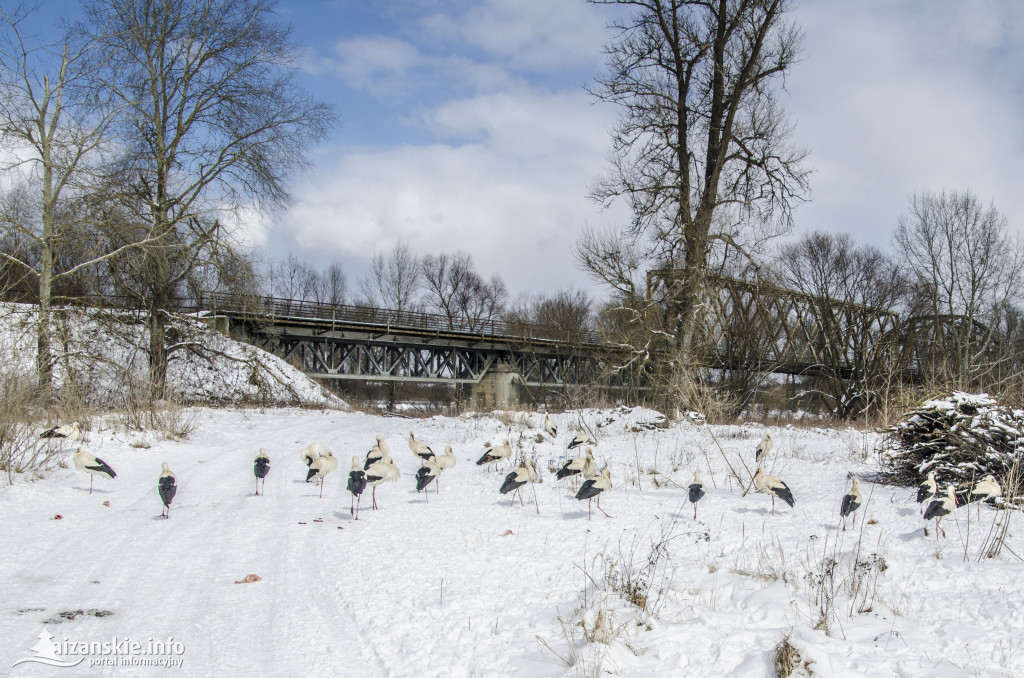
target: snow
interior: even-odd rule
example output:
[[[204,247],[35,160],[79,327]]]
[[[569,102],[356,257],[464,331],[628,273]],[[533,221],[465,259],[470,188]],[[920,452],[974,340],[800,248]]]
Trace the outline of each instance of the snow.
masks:
[[[59,675],[466,676],[571,676],[604,672],[632,676],[773,676],[774,649],[786,635],[814,676],[1004,676],[1024,673],[1024,580],[1020,576],[1024,543],[1014,515],[1006,546],[996,558],[978,558],[992,522],[1008,513],[960,509],[943,522],[949,538],[925,537],[912,490],[868,483],[877,468],[876,434],[848,430],[669,424],[651,410],[585,410],[554,415],[560,438],[541,437],[542,414],[496,413],[422,419],[389,418],[339,410],[196,408],[194,433],[184,442],[140,437],[119,429],[116,417],[92,421],[86,447],[118,471],[116,480],[98,478],[90,497],[86,474],[63,467],[38,480],[24,475],[0,490],[0,576],[4,592],[0,609],[0,668],[34,656],[44,630],[58,643],[124,639],[180,642],[182,667],[89,666],[89,660]],[[577,429],[596,439],[596,461],[611,468],[613,489],[601,498],[610,520],[575,500],[567,480],[558,484],[547,470],[564,462],[564,445]],[[380,511],[371,511],[368,488],[357,523],[345,507],[351,500],[345,486],[352,455],[364,456],[378,434],[386,437],[402,477],[377,489]],[[507,437],[517,452],[536,458],[544,482],[523,488],[525,507],[497,493],[504,475],[474,465],[487,444]],[[749,482],[755,446],[767,429],[776,441],[766,469],[789,484],[797,501],[794,509],[754,493],[730,478],[726,460]],[[459,463],[442,476],[439,496],[414,492],[415,457],[405,444],[410,430],[436,450],[452,444]],[[335,451],[340,469],[328,477],[320,500],[298,452],[314,440]],[[838,509],[852,473],[861,476],[864,500],[856,526],[841,533]],[[179,488],[168,520],[161,519],[156,483],[162,460],[176,473]],[[264,496],[254,496],[253,458],[264,446],[272,461]],[[685,489],[698,467],[708,490],[694,522]],[[640,610],[607,581],[640,581],[648,609]],[[9,670],[13,676],[53,675],[53,668],[26,661]],[[585,642],[585,631],[609,642]],[[252,573],[259,582],[235,585]],[[577,660],[569,668],[556,655]]]
[[[253,346],[232,340],[193,318],[178,315],[170,324],[169,334],[183,348],[172,353],[169,359],[167,382],[170,397],[181,403],[210,404],[291,405],[345,407],[344,403],[282,359]],[[134,313],[67,308],[54,310],[53,319],[54,382],[57,391],[73,391],[87,403],[106,407],[129,405],[131,400],[138,397],[148,369],[145,349],[149,335],[143,318]],[[4,357],[4,376],[20,373],[30,376],[35,365],[37,310],[31,305],[3,303],[0,307],[0,352]]]

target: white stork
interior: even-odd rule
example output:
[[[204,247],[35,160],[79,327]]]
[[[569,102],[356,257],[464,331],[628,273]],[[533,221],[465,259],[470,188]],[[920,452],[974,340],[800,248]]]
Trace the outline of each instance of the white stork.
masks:
[[[770,435],[770,433],[766,432],[763,438],[756,447],[755,459],[755,463],[760,464],[771,450],[774,446],[774,442]]]
[[[843,531],[846,531],[846,518],[853,513],[853,526],[856,527],[856,517],[855,513],[861,506],[863,502],[858,478],[853,478],[851,490],[842,497],[840,512],[843,519]]]
[[[420,441],[417,441],[414,436],[413,432],[410,431],[408,441],[409,448],[414,454],[422,460],[425,461],[435,456],[430,447]]]
[[[544,421],[543,426],[544,431],[552,438],[557,437],[557,428],[546,412]]]
[[[503,495],[512,492],[512,498],[509,506],[514,505],[514,498],[518,493],[522,505],[525,505],[522,498],[521,488],[528,483],[534,483],[537,479],[536,469],[532,460],[526,459],[521,465],[506,475],[503,483],[498,491]]]
[[[162,462],[162,469],[158,479],[158,493],[163,504],[164,508],[162,513],[162,517],[169,518],[169,508],[173,499],[176,494],[176,476],[169,468],[167,462]]]
[[[705,487],[701,479],[699,470],[695,470],[693,482],[688,486],[688,495],[689,501],[694,505],[694,518],[696,521],[697,515],[697,510],[696,503],[706,495]]]
[[[92,494],[93,486],[93,477],[96,475],[102,475],[111,478],[116,478],[116,472],[104,461],[87,452],[84,447],[79,446],[73,457],[73,462],[76,468],[86,472],[90,475],[90,494]]]
[[[361,496],[367,484],[366,473],[358,456],[352,456],[352,467],[350,471],[347,483],[347,488],[352,495],[353,502],[355,506],[350,505],[350,514],[355,516],[355,520],[358,520],[358,500],[361,500]]]
[[[387,445],[382,436],[377,435],[376,438],[376,443],[368,452],[365,458],[362,468],[365,470],[372,464],[389,455],[389,450]]]
[[[919,513],[923,514],[925,502],[935,497],[937,491],[934,471],[930,471],[927,475],[926,479],[919,485],[916,500],[921,505]]]
[[[941,527],[941,521],[943,517],[953,512],[956,506],[956,498],[953,484],[948,484],[945,496],[937,497],[930,502],[924,513],[924,520],[936,519],[936,539],[938,539],[940,530],[944,538],[946,536]],[[925,534],[927,534],[927,528],[925,528]]]
[[[38,437],[46,439],[65,439],[73,441],[78,441],[82,439],[82,431],[79,422],[75,421],[70,424],[61,425],[49,429],[41,433]]]
[[[597,507],[607,518],[612,517],[604,511],[600,506],[600,497],[603,493],[612,489],[610,470],[606,468],[602,473],[595,478],[588,479],[584,482],[574,497],[578,500],[588,499],[588,521],[591,517],[591,503],[594,497],[597,497]]]
[[[785,483],[779,478],[775,476],[765,474],[763,466],[759,465],[753,480],[757,492],[770,494],[772,498],[772,513],[774,516],[774,500],[776,496],[792,507],[795,505],[794,499],[791,491]]]
[[[270,469],[270,459],[266,454],[264,448],[260,448],[257,456],[254,460],[254,474],[256,478],[257,485],[256,490],[256,497],[260,494],[259,489],[260,481],[262,478],[265,492],[265,478],[268,474]]]
[[[577,457],[566,462],[556,473],[556,479],[560,480],[567,477],[576,477],[582,474],[585,480],[596,477],[599,473],[591,448],[587,447],[583,456]]]
[[[451,445],[446,445],[445,448],[444,454],[437,456],[434,460],[440,470],[443,471],[447,469],[452,468],[456,465],[456,458],[453,453]],[[435,486],[439,494],[439,475]]]
[[[567,449],[574,449],[580,446],[586,445],[588,444],[592,445],[597,444],[585,435],[581,433],[578,433],[572,438],[568,444]]]
[[[491,463],[495,464],[495,471],[498,465],[502,460],[511,458],[512,452],[509,440],[505,439],[502,445],[491,448],[487,450],[475,464],[479,466]]]
[[[417,470],[416,477],[416,484],[417,492],[426,490],[426,501],[429,502],[429,491],[428,487],[431,482],[437,482],[442,471],[441,467],[437,464],[435,456],[431,458],[423,461],[421,467]],[[435,484],[435,489],[438,494],[440,493]]]
[[[394,482],[399,479],[400,473],[398,468],[389,456],[385,456],[365,470],[366,484],[373,487],[373,499],[372,510],[377,510],[378,508],[375,497],[376,487],[380,484],[386,482]]]
[[[976,483],[970,494],[970,502],[979,502],[978,507],[978,516],[980,519],[980,502],[992,500],[1002,495],[1000,486],[993,475],[990,474],[985,476],[982,480]]]
[[[329,449],[325,455],[313,460],[308,471],[306,481],[315,480],[320,486],[320,498],[322,498],[324,479],[329,473],[337,469],[338,463],[332,452]]]
[[[308,467],[310,467],[313,461],[318,458],[327,454],[327,450],[320,444],[315,441],[301,451],[300,456],[304,464]],[[307,482],[309,482],[309,478],[307,475]]]

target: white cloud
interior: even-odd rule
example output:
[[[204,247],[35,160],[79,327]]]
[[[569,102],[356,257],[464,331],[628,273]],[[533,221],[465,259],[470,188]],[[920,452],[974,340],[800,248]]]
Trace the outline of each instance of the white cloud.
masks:
[[[985,201],[992,199],[1019,229],[1024,222],[1024,202],[1014,178],[1024,157],[1024,138],[1019,125],[1023,108],[1020,96],[1008,96],[1007,81],[997,76],[1019,44],[1019,12],[994,3],[972,3],[977,11],[967,11],[958,3],[928,3],[928,11],[889,3],[820,2],[800,7],[795,18],[803,24],[807,40],[806,55],[787,82],[791,96],[787,107],[797,120],[796,140],[811,147],[813,202],[799,209],[796,217],[799,230],[848,231],[863,241],[885,246],[912,193],[946,188],[971,189]]]
[[[501,275],[514,290],[536,291],[586,283],[570,257],[572,248],[584,223],[606,224],[615,214],[602,214],[586,197],[587,184],[603,167],[608,111],[592,107],[583,93],[545,95],[523,91],[452,102],[433,113],[429,121],[440,137],[474,135],[472,143],[435,144],[350,153],[298,190],[298,203],[277,231],[299,254],[326,260],[336,256],[356,268],[374,251],[387,249],[401,238],[422,254],[462,249],[471,253],[481,273]]]

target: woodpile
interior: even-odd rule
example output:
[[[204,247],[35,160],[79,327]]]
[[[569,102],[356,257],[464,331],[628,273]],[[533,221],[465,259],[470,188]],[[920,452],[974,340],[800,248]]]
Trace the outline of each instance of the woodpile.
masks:
[[[1019,477],[1024,456],[1024,411],[1003,407],[987,395],[955,392],[949,397],[927,401],[907,414],[903,421],[885,431],[881,457],[882,472],[892,484],[908,486],[920,484],[929,471],[934,471],[940,486],[952,482],[958,486],[958,495],[987,474],[991,474],[1001,481]]]

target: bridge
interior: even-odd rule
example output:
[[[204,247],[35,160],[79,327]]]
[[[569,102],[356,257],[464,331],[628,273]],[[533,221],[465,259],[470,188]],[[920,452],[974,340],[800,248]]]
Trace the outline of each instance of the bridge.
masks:
[[[225,324],[218,329],[299,364],[308,375],[321,379],[389,382],[457,384],[470,386],[470,397],[480,408],[520,401],[522,388],[562,388],[589,384],[615,390],[645,387],[622,374],[609,378],[604,373],[610,352],[592,331],[568,331],[491,319],[450,318],[444,315],[264,297],[244,299],[221,294],[204,294],[190,310],[202,311]]]
[[[457,384],[470,387],[470,399],[481,409],[520,400],[522,388],[596,387],[614,391],[642,392],[649,389],[642,360],[632,372],[611,369],[628,361],[631,347],[604,342],[593,332],[564,330],[492,319],[451,318],[439,314],[393,311],[363,306],[339,305],[266,297],[242,298],[219,294],[204,294],[185,310],[200,311],[224,324],[221,330],[295,362],[309,375],[320,379],[390,382]],[[904,374],[920,373],[935,339],[959,321],[955,318],[903,320],[891,310],[814,297],[766,284],[723,277],[716,279],[708,297],[702,332],[709,339],[708,366],[733,370],[744,369],[795,375],[830,374],[848,378],[863,374],[865,362],[886,363]],[[655,271],[648,286],[664,284]]]

